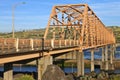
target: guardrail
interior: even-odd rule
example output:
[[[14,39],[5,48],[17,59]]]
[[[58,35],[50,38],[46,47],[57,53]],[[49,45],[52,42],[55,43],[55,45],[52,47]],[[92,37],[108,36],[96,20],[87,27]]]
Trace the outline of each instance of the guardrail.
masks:
[[[77,47],[81,46],[80,45],[80,41],[79,40],[75,40],[67,39],[63,40],[59,39],[59,40],[50,39],[46,40],[42,39],[26,39],[10,38],[0,38],[0,55],[3,54],[14,53],[19,52],[34,51],[43,50],[41,51],[46,50],[58,49],[62,48],[60,49],[64,48]],[[104,46],[110,44],[114,44],[111,42],[105,44],[103,43],[102,45],[101,43],[94,45],[88,44],[84,44],[82,45],[82,49],[86,49],[96,47]]]
[[[15,38],[17,39],[13,38],[15,39],[11,38],[1,38],[0,41],[0,53],[3,53],[1,54],[6,53],[13,53],[23,51],[24,52],[25,51],[29,51],[42,50],[46,50],[60,48],[65,48],[70,47],[79,46],[79,41],[77,40],[58,40],[50,39],[52,40],[37,39],[21,39]]]

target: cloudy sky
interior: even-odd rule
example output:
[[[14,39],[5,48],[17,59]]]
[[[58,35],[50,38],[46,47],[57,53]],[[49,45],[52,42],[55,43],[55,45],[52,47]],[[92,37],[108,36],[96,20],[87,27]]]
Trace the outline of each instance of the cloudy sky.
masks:
[[[51,10],[52,6],[62,4],[76,4],[87,3],[92,9],[101,20],[106,26],[111,26],[113,25],[120,26],[120,0],[0,0],[0,32],[11,32],[12,30],[12,6],[18,3],[25,2],[27,3],[25,4],[19,4],[15,9],[15,29],[16,31],[21,30],[37,29],[41,28],[45,28],[47,24],[48,20]]]

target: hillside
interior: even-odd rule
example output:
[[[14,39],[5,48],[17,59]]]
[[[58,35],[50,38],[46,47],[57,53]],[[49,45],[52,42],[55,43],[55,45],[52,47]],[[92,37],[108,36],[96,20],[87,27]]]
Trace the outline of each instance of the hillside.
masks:
[[[31,30],[21,31],[15,32],[15,38],[42,38],[44,34],[45,29],[33,29],[35,30]],[[0,38],[8,38],[12,37],[12,33],[0,33]]]
[[[120,43],[120,27],[116,26],[109,26],[109,28],[111,28],[116,38],[116,42],[119,43]]]
[[[31,30],[21,31],[15,32],[15,38],[42,38],[44,34],[45,29],[33,29],[35,30]],[[113,31],[116,38],[116,41],[117,43],[120,42],[120,27],[116,26],[110,26],[106,28],[112,29],[112,31]],[[0,33],[0,38],[8,38],[12,37],[12,33]]]

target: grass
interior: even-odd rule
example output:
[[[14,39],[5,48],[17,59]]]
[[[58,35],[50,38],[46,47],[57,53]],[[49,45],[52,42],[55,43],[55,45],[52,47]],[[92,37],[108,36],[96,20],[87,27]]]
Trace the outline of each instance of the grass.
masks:
[[[23,75],[23,76],[16,79],[14,80],[34,80],[34,78],[30,75]]]
[[[36,29],[36,30],[22,31],[15,32],[15,38],[38,38],[38,39],[43,37],[44,33],[45,30],[43,29]],[[3,38],[11,38],[12,37],[12,33],[0,33],[0,37]]]
[[[31,30],[27,31],[29,30],[25,31],[26,30],[22,31],[15,32],[15,38],[38,38],[38,39],[43,37],[44,35],[45,29],[33,29],[35,30]],[[120,27],[116,26],[110,26],[106,28],[113,30],[111,31],[113,31],[116,38],[116,42],[120,43]],[[12,37],[12,33],[0,33],[0,38],[11,38]],[[52,38],[52,34],[51,33],[48,33],[50,38],[51,36]],[[49,32],[52,30],[50,28]]]
[[[120,76],[116,76],[118,75],[114,76],[113,80],[120,80]]]
[[[116,26],[112,26],[108,27],[111,28],[115,36],[117,44],[118,43],[120,43],[120,27]]]

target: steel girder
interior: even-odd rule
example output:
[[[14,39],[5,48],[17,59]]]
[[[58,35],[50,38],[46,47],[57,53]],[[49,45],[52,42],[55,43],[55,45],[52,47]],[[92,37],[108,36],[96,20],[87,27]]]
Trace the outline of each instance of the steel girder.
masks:
[[[81,46],[93,46],[103,44],[114,44],[115,42],[115,38],[112,31],[108,30],[98,17],[96,15],[87,4],[72,4],[70,5],[61,5],[55,6],[52,8],[52,12],[51,12],[50,16],[46,29],[44,36],[44,39],[60,39],[64,40],[66,39],[79,40]]]

